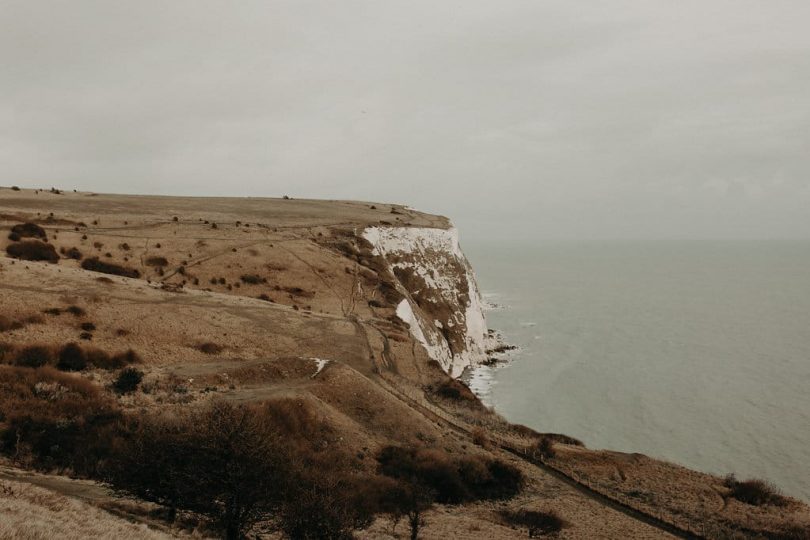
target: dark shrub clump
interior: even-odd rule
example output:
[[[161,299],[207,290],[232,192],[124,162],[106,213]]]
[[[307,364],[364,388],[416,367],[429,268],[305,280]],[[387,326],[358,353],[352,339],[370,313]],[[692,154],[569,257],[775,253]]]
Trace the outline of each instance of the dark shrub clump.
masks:
[[[734,498],[744,503],[756,506],[770,505],[779,506],[783,506],[787,503],[787,499],[779,493],[778,489],[766,481],[755,479],[751,479],[743,481],[738,481],[733,475],[729,475],[724,481],[724,485],[730,489],[730,495]]]
[[[121,371],[113,384],[113,387],[117,393],[124,394],[134,392],[143,379],[143,374],[141,371],[134,368],[126,368]]]
[[[568,524],[553,511],[546,512],[522,509],[517,511],[504,511],[500,514],[506,522],[511,525],[522,527],[527,529],[529,538],[533,538],[552,534],[558,532],[568,525]]]
[[[391,446],[382,449],[378,456],[381,474],[416,485],[424,486],[433,491],[437,502],[447,504],[458,504],[469,501],[489,499],[501,500],[513,497],[521,490],[524,482],[523,474],[516,467],[503,461],[474,457],[454,458],[443,451]]]
[[[114,275],[117,275],[132,278],[136,278],[140,277],[140,273],[137,269],[133,269],[111,263],[103,262],[97,257],[95,257],[83,260],[81,267],[86,270]]]
[[[83,258],[83,254],[76,247],[72,247],[66,251],[65,256],[68,258],[76,260],[80,260]]]
[[[86,313],[84,309],[80,307],[75,305],[71,305],[65,309],[65,312],[69,313],[75,316],[76,317],[82,317],[86,315]]]
[[[254,274],[246,274],[239,277],[243,282],[247,284],[259,284],[267,281],[266,279]]]
[[[159,256],[148,257],[145,261],[146,266],[151,266],[164,267],[168,265],[168,261],[165,257]]]
[[[57,364],[57,368],[63,371],[82,371],[87,365],[87,358],[83,349],[77,343],[69,343],[62,348],[59,354],[59,359]]]
[[[195,346],[196,349],[206,354],[212,355],[221,353],[223,351],[223,347],[221,345],[211,342],[205,342]]]
[[[15,357],[14,364],[23,367],[36,368],[44,366],[53,362],[53,351],[49,348],[45,346],[34,345],[25,347],[19,350]]]
[[[23,224],[19,224],[12,227],[11,232],[23,238],[35,238],[46,239],[47,237],[46,231],[41,227],[33,223],[25,223]]]
[[[31,240],[8,245],[6,249],[8,255],[22,260],[35,261],[46,261],[52,263],[58,262],[60,258],[53,245],[36,240]]]

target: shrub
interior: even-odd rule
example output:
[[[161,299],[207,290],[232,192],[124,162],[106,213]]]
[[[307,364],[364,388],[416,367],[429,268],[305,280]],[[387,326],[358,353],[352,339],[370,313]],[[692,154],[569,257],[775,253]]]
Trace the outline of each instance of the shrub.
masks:
[[[77,260],[81,260],[83,257],[83,253],[75,247],[71,247],[73,248],[68,249],[65,254],[67,258]]]
[[[16,242],[21,240],[21,238],[17,233],[13,233],[13,232],[8,235],[8,239],[13,242]]]
[[[449,399],[457,401],[465,401],[478,402],[478,398],[474,394],[467,385],[460,381],[455,379],[449,379],[442,383],[436,388],[435,393],[440,396]]]
[[[92,348],[85,351],[87,363],[100,369],[110,370],[119,369],[126,366],[126,363],[124,363],[119,360],[114,360],[107,352],[97,349],[92,349]]]
[[[536,445],[536,450],[540,455],[542,459],[553,459],[556,455],[556,451],[554,447],[554,442],[552,438],[543,435]]]
[[[104,461],[111,446],[110,429],[117,420],[117,410],[111,400],[100,393],[98,387],[86,379],[46,367],[35,369],[0,366],[0,415],[4,420],[4,429],[0,435],[0,450],[7,455],[37,468],[49,470],[68,468],[76,474],[84,475],[96,473],[99,463]]]
[[[81,267],[86,270],[108,274],[134,278],[140,277],[140,272],[136,269],[127,268],[116,264],[104,262],[97,257],[94,257],[83,260]]]
[[[246,274],[239,277],[244,283],[249,284],[261,284],[267,280],[255,274]]]
[[[768,505],[781,506],[787,504],[787,499],[780,493],[776,487],[765,481],[757,479],[751,479],[743,481],[739,481],[732,475],[728,475],[723,484],[730,489],[730,495],[734,498],[744,503],[756,506]]]
[[[56,263],[60,258],[53,245],[36,240],[31,240],[8,245],[6,250],[9,256],[22,260],[37,261],[46,261],[52,263]]]
[[[43,310],[43,313],[53,316],[57,316],[61,315],[62,312],[60,308],[47,308]]]
[[[116,392],[123,394],[134,392],[143,379],[143,374],[141,371],[134,368],[126,368],[121,371],[113,384],[113,387]]]
[[[87,332],[91,332],[96,330],[96,327],[94,323],[90,322],[85,322],[80,325],[80,327],[82,330]]]
[[[501,512],[502,518],[509,524],[515,526],[522,527],[527,529],[529,538],[533,538],[556,533],[569,525],[553,511],[539,511],[522,509],[517,511],[512,511],[506,510]]]
[[[421,485],[433,490],[437,502],[448,504],[457,504],[474,500],[511,498],[521,490],[524,482],[523,474],[515,467],[502,461],[477,457],[453,458],[444,451],[389,446],[382,449],[377,457],[381,474],[404,481],[412,485]]]
[[[21,367],[38,368],[53,363],[54,357],[53,351],[49,347],[37,345],[23,347],[15,354],[14,364]]]
[[[75,305],[71,305],[66,308],[65,307],[65,312],[69,313],[75,316],[76,317],[82,317],[86,315],[86,311],[82,308],[78,306]]]
[[[0,315],[0,332],[4,332],[12,330],[21,329],[24,325],[20,321],[9,318],[5,316]]]
[[[212,342],[205,342],[195,346],[196,349],[206,354],[212,355],[213,354],[218,354],[222,352],[223,348],[222,346]]]
[[[279,438],[250,407],[217,403],[202,411],[187,413],[179,417],[152,418],[141,421],[135,428],[133,435],[123,442],[108,471],[107,478],[114,488],[169,507],[171,516],[177,508],[192,511],[207,516],[222,529],[227,540],[236,540],[242,537],[255,522],[268,519],[279,505],[285,483],[288,461]]]
[[[87,357],[83,349],[77,343],[69,343],[62,348],[59,354],[59,358],[56,367],[63,371],[82,371],[87,365]]]
[[[481,427],[476,427],[472,432],[472,437],[473,443],[485,449],[490,449],[492,446],[491,441],[487,433]]]
[[[541,435],[547,438],[556,443],[564,444],[574,446],[584,447],[584,443],[576,438],[567,435],[556,433],[545,433]]]
[[[168,265],[168,261],[165,257],[159,256],[150,256],[145,261],[146,266],[153,266],[164,267]]]
[[[38,225],[29,222],[27,223],[15,225],[11,228],[11,232],[22,238],[39,238],[45,240],[47,237],[46,231]]]
[[[20,191],[21,189],[17,186],[12,186],[11,189],[13,191]]]

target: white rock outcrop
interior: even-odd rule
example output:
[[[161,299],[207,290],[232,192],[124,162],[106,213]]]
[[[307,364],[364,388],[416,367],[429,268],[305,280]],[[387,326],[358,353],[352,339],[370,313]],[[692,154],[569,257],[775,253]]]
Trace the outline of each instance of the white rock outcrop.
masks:
[[[405,297],[396,308],[396,315],[409,325],[412,336],[424,346],[429,357],[439,362],[443,369],[454,377],[459,377],[466,368],[476,366],[485,360],[487,329],[483,304],[472,268],[461,250],[456,228],[370,227],[365,229],[362,236],[373,245],[374,254],[384,258],[397,279],[399,290]]]

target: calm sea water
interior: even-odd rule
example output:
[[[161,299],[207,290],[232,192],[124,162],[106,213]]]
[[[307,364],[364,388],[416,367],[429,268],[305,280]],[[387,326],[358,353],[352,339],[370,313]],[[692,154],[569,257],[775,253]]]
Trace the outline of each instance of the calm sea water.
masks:
[[[504,306],[488,313],[489,326],[501,330],[509,341],[522,347],[506,366],[495,369],[481,368],[474,374],[473,385],[482,397],[510,420],[547,432],[562,432],[581,439],[590,447],[638,452],[713,473],[767,478],[788,493],[810,501],[810,242],[671,242],[651,243],[550,244],[522,245],[465,243],[464,248],[473,265],[486,300]]]

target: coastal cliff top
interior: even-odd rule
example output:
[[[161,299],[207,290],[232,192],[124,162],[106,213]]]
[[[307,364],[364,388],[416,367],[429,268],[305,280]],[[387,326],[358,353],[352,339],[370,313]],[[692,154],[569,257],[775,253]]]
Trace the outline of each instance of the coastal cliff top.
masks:
[[[4,214],[43,213],[45,219],[52,211],[60,219],[113,216],[118,220],[131,216],[136,222],[170,222],[174,215],[182,215],[183,219],[216,222],[255,222],[258,226],[274,228],[290,228],[324,226],[395,226],[448,228],[452,225],[446,217],[428,214],[397,204],[356,201],[279,198],[196,197],[105,194],[83,192],[24,189],[18,191],[0,187],[0,212]]]

